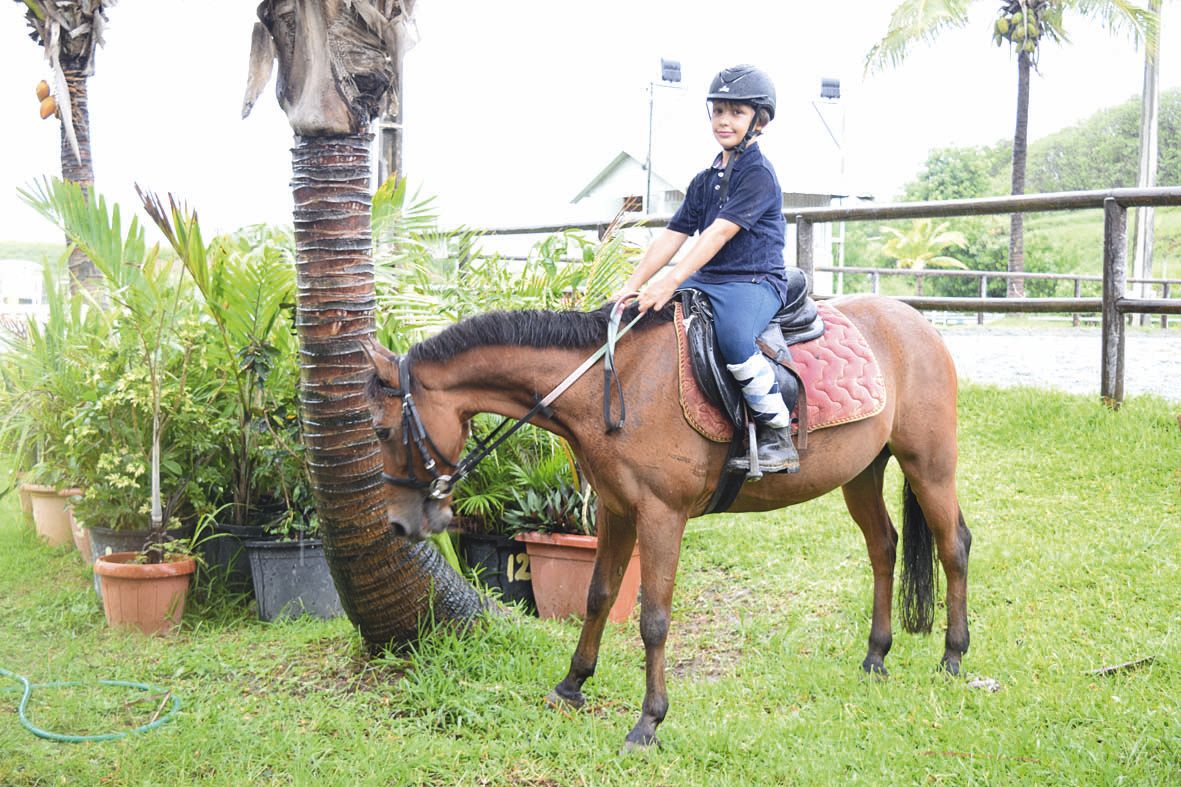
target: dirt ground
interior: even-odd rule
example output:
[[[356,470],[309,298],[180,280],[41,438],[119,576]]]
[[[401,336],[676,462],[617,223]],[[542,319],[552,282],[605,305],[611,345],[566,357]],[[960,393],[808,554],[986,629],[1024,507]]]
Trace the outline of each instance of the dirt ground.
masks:
[[[954,358],[960,379],[983,384],[1044,387],[1072,393],[1100,395],[1101,337],[1098,328],[1047,327],[1043,329],[1012,329],[983,326],[937,326]],[[1129,330],[1126,334],[1124,396],[1152,393],[1181,403],[1181,331],[1171,328],[1167,330]]]

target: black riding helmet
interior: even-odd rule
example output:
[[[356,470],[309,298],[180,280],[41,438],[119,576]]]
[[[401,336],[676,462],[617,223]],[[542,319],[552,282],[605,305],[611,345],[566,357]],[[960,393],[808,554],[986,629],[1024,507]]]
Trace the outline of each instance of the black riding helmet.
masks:
[[[776,103],[776,95],[773,83],[767,74],[754,66],[743,64],[724,69],[716,75],[710,85],[707,101],[726,100],[751,104],[757,109],[762,108],[767,110],[771,120],[775,117]]]
[[[774,118],[776,107],[776,96],[773,82],[765,72],[751,65],[741,64],[722,70],[712,80],[707,97],[707,108],[712,101],[722,100],[748,104],[754,107],[756,114],[743,139],[733,150],[722,178],[719,202],[724,203],[728,195],[731,171],[738,156],[744,153],[750,141],[760,133],[755,127],[759,109],[766,109],[770,120]]]

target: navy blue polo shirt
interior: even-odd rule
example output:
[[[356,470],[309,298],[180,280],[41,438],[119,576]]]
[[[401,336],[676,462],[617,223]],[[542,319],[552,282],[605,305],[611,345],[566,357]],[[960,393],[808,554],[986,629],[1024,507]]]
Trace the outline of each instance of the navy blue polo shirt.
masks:
[[[724,171],[720,153],[711,166],[694,177],[687,191],[686,198],[668,225],[669,229],[689,235],[701,232],[719,217],[739,225],[740,231],[723,246],[715,256],[684,283],[682,287],[692,287],[695,280],[705,283],[720,283],[736,281],[769,282],[776,288],[782,301],[786,298],[787,288],[783,253],[785,242],[786,224],[782,214],[782,192],[775,171],[755,142],[736,160],[731,173],[731,184],[725,205],[719,203],[721,177]]]

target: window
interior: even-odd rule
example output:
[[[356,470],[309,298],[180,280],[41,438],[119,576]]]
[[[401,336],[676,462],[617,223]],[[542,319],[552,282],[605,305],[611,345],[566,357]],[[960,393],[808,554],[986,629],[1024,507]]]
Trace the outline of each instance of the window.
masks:
[[[623,198],[622,209],[625,212],[642,212],[643,208],[643,197],[638,195],[634,196],[627,196]]]

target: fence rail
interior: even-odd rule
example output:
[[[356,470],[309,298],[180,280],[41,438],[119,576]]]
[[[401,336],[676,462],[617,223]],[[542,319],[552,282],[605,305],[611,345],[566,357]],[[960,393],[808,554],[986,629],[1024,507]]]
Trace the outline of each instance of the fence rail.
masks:
[[[987,278],[982,278],[981,297],[940,297],[902,296],[898,298],[920,309],[935,311],[1061,313],[1096,313],[1101,315],[1102,352],[1100,394],[1108,405],[1117,409],[1124,399],[1124,364],[1125,316],[1129,314],[1160,314],[1164,326],[1168,315],[1181,315],[1181,298],[1169,298],[1171,286],[1181,282],[1173,279],[1135,279],[1134,283],[1162,283],[1164,298],[1155,299],[1127,297],[1127,212],[1128,208],[1181,206],[1181,187],[1154,188],[1124,188],[971,199],[844,207],[787,209],[783,212],[787,221],[796,225],[796,263],[812,281],[815,273],[814,224],[836,222],[951,217],[1102,209],[1104,218],[1103,273],[1100,277],[1018,272],[941,271],[938,275],[960,275],[1014,279],[1062,278],[1075,280],[1075,298],[999,298],[985,297]],[[573,229],[599,232],[600,237],[612,223],[591,222],[582,224],[511,227],[487,230],[489,235],[545,234]],[[651,216],[640,220],[615,223],[616,228],[665,227],[671,216]],[[1081,281],[1101,280],[1101,298],[1081,298]],[[840,267],[822,269],[848,273],[858,269]],[[917,275],[914,271],[890,271],[890,275]],[[921,276],[937,275],[925,270]],[[888,272],[878,269],[875,276]]]
[[[1059,211],[1102,208],[1104,217],[1102,296],[1099,300],[1079,298],[1047,299],[1022,298],[926,299],[927,305],[918,308],[960,311],[970,302],[970,311],[1028,311],[1097,312],[1101,315],[1101,369],[1100,394],[1109,406],[1117,409],[1124,399],[1124,379],[1125,315],[1130,313],[1181,315],[1181,299],[1142,299],[1126,297],[1125,290],[1127,279],[1127,208],[1134,207],[1181,205],[1181,188],[1165,187],[1058,193],[874,206],[801,209],[785,215],[797,228],[797,265],[812,279],[814,272],[813,224],[822,222],[876,220]],[[1026,274],[1008,273],[1013,277],[1029,278]],[[1013,301],[1023,306],[1010,306]]]

